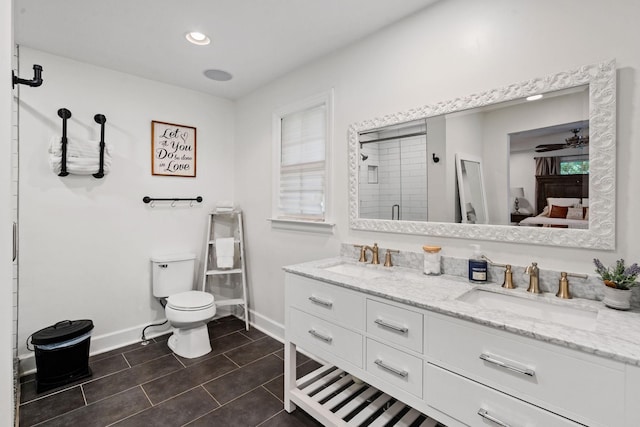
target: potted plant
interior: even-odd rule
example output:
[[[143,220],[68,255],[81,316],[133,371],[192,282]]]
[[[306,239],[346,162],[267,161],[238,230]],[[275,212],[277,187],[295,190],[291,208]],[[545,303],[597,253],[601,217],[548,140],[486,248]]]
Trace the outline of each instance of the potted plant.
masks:
[[[602,279],[605,285],[603,303],[608,307],[625,310],[630,308],[631,288],[637,285],[636,279],[640,272],[640,268],[636,262],[629,267],[625,267],[623,258],[617,261],[613,267],[606,267],[597,259],[593,259],[594,263],[596,267],[596,271]]]

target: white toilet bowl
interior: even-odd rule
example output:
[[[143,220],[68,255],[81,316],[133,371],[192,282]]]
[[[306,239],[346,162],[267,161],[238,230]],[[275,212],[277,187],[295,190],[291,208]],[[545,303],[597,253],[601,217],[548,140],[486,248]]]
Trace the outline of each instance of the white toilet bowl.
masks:
[[[188,291],[168,296],[165,310],[166,318],[175,329],[173,335],[169,338],[168,345],[175,354],[187,358],[194,358],[202,356],[210,352],[211,348],[207,326],[207,322],[215,316],[216,308],[213,295],[206,292],[196,291]]]

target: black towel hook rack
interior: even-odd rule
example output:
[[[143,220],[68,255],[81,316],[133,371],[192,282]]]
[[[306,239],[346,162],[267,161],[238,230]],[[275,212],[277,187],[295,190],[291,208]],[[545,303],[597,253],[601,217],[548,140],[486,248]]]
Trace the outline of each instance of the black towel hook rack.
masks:
[[[204,200],[200,195],[194,198],[155,198],[146,196],[141,200],[147,204],[151,203],[150,207],[154,207],[154,201],[165,201],[172,202],[170,206],[175,207],[175,203],[181,201],[190,201],[192,206],[193,201],[200,203]]]
[[[63,119],[62,126],[61,151],[61,167],[60,172],[57,176],[66,176],[70,174],[67,170],[67,121],[72,115],[68,109],[64,108],[60,108],[57,113],[59,117]]]
[[[99,166],[99,171],[92,176],[99,179],[104,177],[104,161],[105,143],[104,139],[106,118],[103,114],[96,114],[94,117],[95,122],[101,125],[101,133],[99,147],[100,145]]]

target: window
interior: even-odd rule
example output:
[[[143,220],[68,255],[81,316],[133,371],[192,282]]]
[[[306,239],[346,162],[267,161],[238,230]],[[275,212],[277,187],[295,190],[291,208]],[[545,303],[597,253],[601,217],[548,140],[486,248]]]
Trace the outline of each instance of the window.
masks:
[[[589,159],[587,154],[586,156],[582,156],[560,157],[560,175],[589,174]]]
[[[274,114],[274,156],[273,219],[315,222],[327,222],[327,205],[329,182],[329,152],[332,125],[332,94],[328,92],[282,109]]]

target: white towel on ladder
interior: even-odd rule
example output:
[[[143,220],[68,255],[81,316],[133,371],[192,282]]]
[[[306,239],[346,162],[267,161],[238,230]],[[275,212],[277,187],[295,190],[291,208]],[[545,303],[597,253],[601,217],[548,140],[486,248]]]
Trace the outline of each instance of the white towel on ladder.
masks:
[[[219,238],[215,240],[216,250],[216,262],[218,268],[226,269],[233,268],[234,264],[234,248],[235,238]]]

